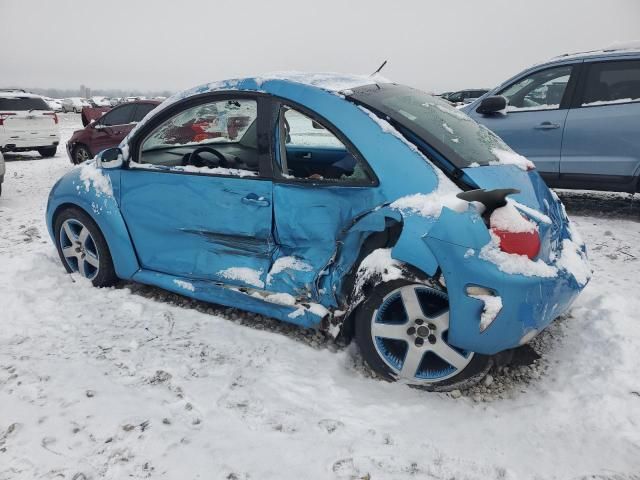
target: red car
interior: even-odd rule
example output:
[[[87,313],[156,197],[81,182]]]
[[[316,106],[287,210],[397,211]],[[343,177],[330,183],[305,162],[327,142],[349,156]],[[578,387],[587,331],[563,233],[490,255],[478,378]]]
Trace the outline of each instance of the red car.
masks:
[[[67,152],[70,159],[73,164],[81,163],[88,159],[93,158],[96,154],[105,149],[117,146],[133,128],[140,121],[161,102],[153,100],[141,100],[120,105],[112,109],[108,110],[103,107],[99,108],[84,108],[82,114],[82,118],[85,128],[74,132],[67,144]]]

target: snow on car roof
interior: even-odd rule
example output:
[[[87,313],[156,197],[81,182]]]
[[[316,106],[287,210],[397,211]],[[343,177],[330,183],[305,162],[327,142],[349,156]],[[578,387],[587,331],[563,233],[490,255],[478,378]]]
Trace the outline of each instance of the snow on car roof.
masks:
[[[563,54],[552,58],[551,60],[561,60],[597,56],[619,54],[635,54],[640,53],[640,41],[634,41],[632,42],[616,42],[608,46],[601,49]]]
[[[15,90],[0,90],[0,97],[7,98],[44,98],[40,95],[26,92],[17,89]]]
[[[390,83],[390,81],[378,74],[374,75],[366,75],[344,74],[331,72],[323,73],[311,73],[292,71],[287,72],[274,72],[253,78],[260,84],[272,80],[281,80],[304,84],[330,91],[337,92],[378,83]]]

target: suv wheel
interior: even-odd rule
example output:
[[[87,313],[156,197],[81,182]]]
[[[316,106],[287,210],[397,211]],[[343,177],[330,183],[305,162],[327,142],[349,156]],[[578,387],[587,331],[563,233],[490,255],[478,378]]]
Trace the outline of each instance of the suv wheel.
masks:
[[[57,151],[57,146],[53,146],[51,147],[41,148],[37,150],[40,155],[45,158],[49,158],[55,156],[55,155]]]

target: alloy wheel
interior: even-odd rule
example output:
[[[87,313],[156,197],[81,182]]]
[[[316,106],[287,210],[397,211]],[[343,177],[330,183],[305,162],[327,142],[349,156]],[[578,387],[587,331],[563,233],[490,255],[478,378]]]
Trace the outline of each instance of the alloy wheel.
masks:
[[[452,377],[461,372],[472,361],[473,353],[456,348],[448,343],[449,317],[449,302],[445,292],[423,285],[409,285],[398,288],[386,295],[378,309],[374,311],[371,321],[371,334],[374,346],[379,356],[398,378],[415,383],[435,383]]]
[[[62,254],[69,267],[74,271],[79,273],[84,277],[90,280],[94,279],[97,275],[99,271],[99,254],[94,240],[88,228],[79,221],[75,219],[68,219],[61,225],[59,238]]]

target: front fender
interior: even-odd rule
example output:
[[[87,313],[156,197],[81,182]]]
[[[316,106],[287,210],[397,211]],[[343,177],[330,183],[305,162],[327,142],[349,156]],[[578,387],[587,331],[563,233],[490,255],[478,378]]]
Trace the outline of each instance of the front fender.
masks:
[[[140,268],[126,225],[122,217],[117,200],[119,195],[120,175],[120,169],[103,170],[90,163],[72,170],[62,177],[54,186],[49,195],[46,213],[46,220],[49,234],[55,245],[55,235],[53,229],[55,216],[60,209],[69,206],[79,207],[92,217],[100,229],[109,247],[115,270],[118,277],[124,279],[130,279]]]

